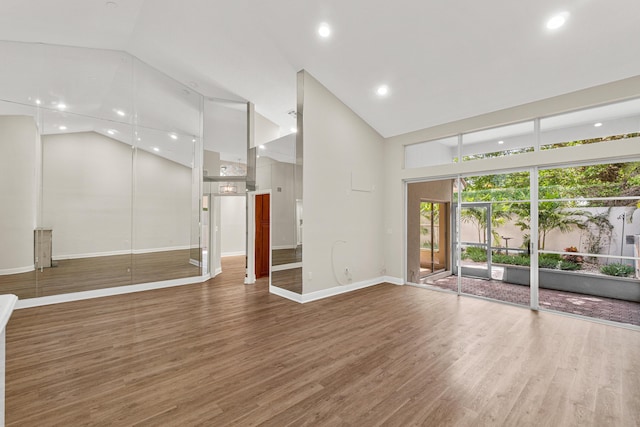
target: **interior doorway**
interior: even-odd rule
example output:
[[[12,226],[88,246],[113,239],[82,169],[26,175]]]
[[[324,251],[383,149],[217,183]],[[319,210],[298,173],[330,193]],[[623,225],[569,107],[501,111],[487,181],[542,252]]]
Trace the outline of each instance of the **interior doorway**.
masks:
[[[451,274],[451,206],[453,190],[453,179],[413,183],[407,184],[407,282],[417,284],[425,283]]]
[[[269,276],[270,264],[270,255],[271,251],[270,244],[270,194],[255,194],[255,201],[255,275],[256,279]]]

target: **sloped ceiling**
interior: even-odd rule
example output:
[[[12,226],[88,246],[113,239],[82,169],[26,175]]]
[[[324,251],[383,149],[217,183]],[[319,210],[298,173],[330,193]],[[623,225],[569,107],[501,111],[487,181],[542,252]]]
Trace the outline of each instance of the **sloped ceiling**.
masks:
[[[384,0],[252,0],[115,0],[115,7],[102,0],[70,0],[44,1],[4,0],[0,4],[0,39],[50,43],[126,50],[207,96],[253,101],[257,111],[286,129],[295,125],[287,112],[295,108],[295,72],[305,68],[385,137],[517,105],[640,74],[640,2],[636,0],[568,0],[564,1],[454,0],[450,1]],[[563,11],[570,13],[565,27],[550,32],[544,25],[553,14]],[[334,32],[325,40],[316,35],[319,23],[328,22]],[[390,94],[382,99],[374,93],[380,83],[390,85]]]

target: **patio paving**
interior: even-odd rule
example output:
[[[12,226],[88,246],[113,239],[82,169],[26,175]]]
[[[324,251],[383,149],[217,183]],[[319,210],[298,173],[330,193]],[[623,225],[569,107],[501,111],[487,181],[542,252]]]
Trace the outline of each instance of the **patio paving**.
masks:
[[[618,300],[614,299],[574,293],[539,288],[539,304],[541,308],[633,325],[640,326],[640,303]],[[496,280],[492,280],[462,277],[462,292],[487,298],[528,306],[530,305],[530,288],[526,286],[509,284]],[[457,276],[450,276],[445,278],[427,282],[429,285],[457,292]]]

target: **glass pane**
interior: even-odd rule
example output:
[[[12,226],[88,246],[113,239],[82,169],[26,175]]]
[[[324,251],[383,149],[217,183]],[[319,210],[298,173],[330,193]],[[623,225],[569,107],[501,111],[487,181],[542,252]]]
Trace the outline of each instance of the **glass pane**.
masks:
[[[640,201],[640,162],[602,164],[540,171],[539,235],[540,245],[540,306],[555,310],[640,326],[640,277],[639,273]]]
[[[134,167],[134,178],[135,197],[133,203],[133,283],[147,283],[200,275],[201,258],[199,248],[199,239],[194,240],[192,227],[199,231],[200,196],[192,190],[199,189],[199,175],[194,183],[194,157],[196,140],[193,136],[145,128],[138,128]]]
[[[546,118],[540,119],[540,133],[541,149],[550,149],[568,146],[581,145],[619,139],[626,139],[640,136],[640,98],[629,101],[583,110]]]
[[[529,122],[521,123],[465,134],[462,137],[462,151],[463,161],[473,160],[486,158],[507,156],[532,151],[535,143],[534,126],[534,122]]]
[[[124,52],[50,45],[43,45],[42,49],[44,69],[39,77],[41,107],[49,109],[102,119],[106,121],[132,123],[133,104],[132,99],[132,57]]]
[[[529,172],[515,172],[515,173],[464,177],[461,196],[462,202],[460,214],[461,228],[459,232],[460,244],[464,250],[461,255],[462,277],[461,286],[462,292],[484,297],[528,306],[530,302],[529,235],[530,211],[529,194]],[[516,272],[521,279],[514,279]]]
[[[199,94],[139,60],[134,58],[134,73],[135,77],[134,96],[136,107],[134,122],[137,126],[139,132],[142,128],[165,131],[166,135],[184,136],[190,140],[198,137],[201,133],[201,111],[202,98]]]
[[[444,164],[448,164],[454,162],[458,151],[458,136],[452,137],[410,145],[404,147],[405,159],[405,169],[416,168]]]
[[[130,125],[52,110],[44,110],[42,132],[42,218],[39,225],[49,236],[52,249],[51,260],[38,271],[38,296],[44,296],[131,284],[131,268],[132,146],[133,130]]]
[[[40,162],[40,135],[36,108],[9,102],[0,102],[0,170],[2,174],[0,187],[0,293],[5,294],[9,293],[17,295],[21,299],[37,296],[36,279],[34,255],[35,251],[34,224],[38,224],[39,218],[38,204],[39,200]]]
[[[205,102],[204,113],[204,125],[205,133],[204,137],[205,159],[205,176],[213,177],[218,176],[247,176],[247,103],[214,99],[210,99]]]

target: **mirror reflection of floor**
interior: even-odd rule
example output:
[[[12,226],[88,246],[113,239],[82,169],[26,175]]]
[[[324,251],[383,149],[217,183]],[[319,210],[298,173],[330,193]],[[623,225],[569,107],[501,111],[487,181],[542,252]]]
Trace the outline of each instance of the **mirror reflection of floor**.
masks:
[[[297,248],[293,249],[276,249],[272,250],[272,265],[280,265],[296,263],[302,262],[302,247],[300,244]]]
[[[22,299],[85,291],[135,284],[169,280],[200,275],[201,271],[199,267],[190,263],[190,250],[177,250],[143,254],[107,256],[54,261],[55,267],[24,273],[0,276],[0,293],[12,293]]]
[[[302,268],[295,268],[293,269],[284,270],[278,271],[272,271],[272,285],[298,294],[302,294]]]

